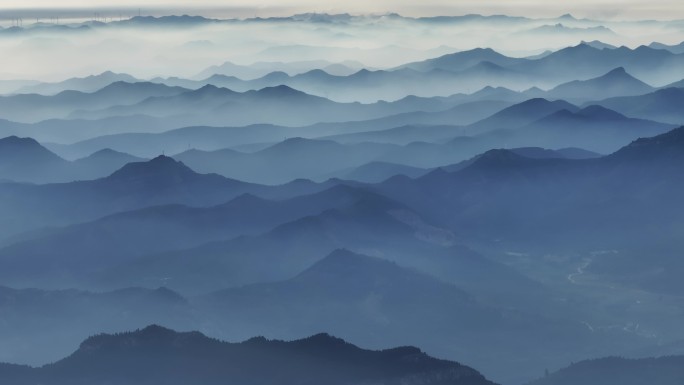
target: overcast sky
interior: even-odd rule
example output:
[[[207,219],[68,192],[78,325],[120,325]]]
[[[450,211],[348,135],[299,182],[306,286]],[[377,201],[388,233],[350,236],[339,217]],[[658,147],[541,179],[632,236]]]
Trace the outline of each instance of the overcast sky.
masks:
[[[201,11],[198,7],[224,8],[220,16],[230,15],[229,8],[233,7],[236,16],[240,17],[251,14],[266,16],[308,11],[325,12],[375,13],[382,12],[397,12],[408,15],[455,14],[464,14],[469,13],[523,15],[533,17],[550,17],[568,13],[581,17],[620,19],[643,19],[647,18],[666,19],[684,19],[684,0],[354,0],[332,1],[306,0],[161,0],[1,0],[0,9],[7,11],[14,8],[83,8],[91,10],[110,7],[137,8],[148,8],[148,13],[153,14],[160,11],[173,12],[201,13],[206,14],[207,10]]]

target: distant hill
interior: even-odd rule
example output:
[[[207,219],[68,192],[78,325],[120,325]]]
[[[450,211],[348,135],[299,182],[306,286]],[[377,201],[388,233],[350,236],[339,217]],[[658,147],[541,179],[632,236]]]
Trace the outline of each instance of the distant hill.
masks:
[[[28,370],[10,366],[0,366],[0,378],[2,382],[20,385],[39,383],[49,385],[82,385],[98,383],[140,385],[149,384],[186,385],[190,383],[214,384],[237,383],[244,384],[279,385],[284,383],[350,385],[360,383],[422,385],[439,385],[447,383],[457,385],[494,385],[475,370],[457,363],[431,358],[416,348],[404,347],[380,351],[364,350],[332,336],[321,334],[292,342],[274,341],[259,337],[240,343],[228,343],[209,338],[197,332],[180,333],[154,325],[133,332],[114,334],[102,334],[85,340],[74,354],[53,364]]]
[[[616,49],[617,47],[613,45],[605,43],[601,41],[597,40],[587,42],[583,41],[580,43],[585,44],[598,49]]]
[[[167,252],[195,247],[213,241],[223,241],[240,236],[252,236],[268,231],[277,226],[310,215],[316,215],[326,210],[347,208],[370,194],[363,190],[345,186],[337,186],[318,193],[284,200],[269,200],[246,194],[216,206],[208,207],[190,207],[178,204],[155,206],[115,214],[89,222],[52,229],[45,229],[24,234],[13,244],[0,249],[0,266],[4,265],[8,271],[13,271],[13,278],[6,276],[5,282],[12,281],[19,284],[21,277],[36,284],[63,281],[82,283],[94,272],[128,263],[136,258],[155,253]],[[92,259],[91,255],[98,255],[98,259]],[[59,264],[59,274],[54,274]]]
[[[60,82],[50,83],[41,83],[20,88],[16,93],[28,94],[32,93],[44,95],[53,95],[68,90],[86,92],[93,92],[115,82],[137,82],[139,80],[128,74],[115,73],[110,71],[107,71],[102,73],[81,78],[71,78]]]
[[[87,92],[66,89],[54,95],[22,94],[0,96],[0,107],[3,111],[2,118],[20,122],[34,123],[49,119],[62,118],[67,118],[76,111],[82,110],[103,109],[118,105],[136,104],[150,97],[168,97],[180,94],[189,90],[178,87],[171,87],[161,84],[145,82],[134,82],[114,81]],[[24,112],[30,108],[31,114]]]
[[[667,123],[676,124],[680,124],[684,123],[684,111],[681,107],[684,102],[684,88],[665,88],[644,95],[615,97],[595,102],[594,103],[619,112],[627,116]]]
[[[577,111],[577,107],[567,102],[561,100],[557,101],[551,101],[541,98],[534,98],[514,105],[498,112],[493,115],[467,127],[467,132],[469,135],[500,129],[514,129],[526,125],[560,110]]]
[[[199,174],[182,163],[165,156],[159,156],[151,160],[127,164],[106,177],[98,179],[55,184],[33,185],[14,183],[0,184],[0,205],[6,215],[0,218],[0,227],[5,231],[5,235],[51,225],[63,225],[92,220],[109,214],[157,205],[174,204],[183,204],[195,206],[210,206],[220,204],[245,193],[255,194],[268,198],[284,198],[323,190],[331,185],[320,185],[307,181],[300,181],[273,187],[252,184],[226,178],[216,174]],[[59,201],[59,206],[53,203]]]
[[[603,26],[588,27],[584,28],[567,26],[561,23],[559,23],[552,25],[545,25],[533,28],[529,30],[520,33],[525,34],[533,35],[540,34],[564,34],[569,35],[592,36],[600,35],[601,36],[608,36],[615,35],[615,32],[608,28]]]
[[[491,49],[483,48],[479,48],[471,50],[444,55],[440,57],[420,62],[411,63],[403,65],[398,68],[409,68],[424,72],[436,69],[455,72],[465,70],[483,62],[488,62],[497,65],[506,67],[524,62],[526,59],[518,59],[505,56]]]
[[[405,175],[411,177],[417,177],[423,175],[429,170],[409,166],[383,162],[371,162],[352,169],[346,169],[329,175],[342,179],[351,180],[367,183],[378,183],[396,175]]]
[[[70,165],[69,162],[58,156],[41,145],[36,141],[30,138],[20,138],[16,136],[10,136],[0,140],[0,178],[22,182],[50,181],[61,180],[61,175],[67,172]]]
[[[103,149],[83,158],[73,161],[68,161],[60,157],[33,139],[10,136],[0,140],[0,179],[18,182],[28,182],[40,184],[62,182],[71,182],[77,180],[87,180],[105,177],[128,163],[141,161],[144,159],[108,149]]]
[[[640,385],[647,384],[670,385],[680,385],[684,379],[684,356],[671,356],[655,358],[629,359],[614,357],[597,359],[578,362],[538,380],[530,382],[529,385]]]
[[[672,207],[679,207],[672,192],[683,189],[679,178],[674,177],[681,169],[680,157],[684,152],[681,141],[682,127],[654,137],[638,140],[609,156],[593,159],[536,159],[525,157],[508,150],[492,150],[478,157],[466,167],[450,173],[438,170],[414,180],[406,178],[393,178],[383,183],[380,191],[389,197],[446,223],[451,223],[450,228],[462,234],[469,233],[479,238],[483,232],[493,239],[509,239],[516,244],[522,242],[529,247],[544,247],[538,235],[544,232],[546,240],[557,236],[555,248],[564,242],[587,245],[613,243],[629,247],[639,240],[645,241],[650,237],[643,231],[646,218],[654,223],[664,220],[655,213],[671,212]],[[609,204],[602,205],[600,210],[589,209],[598,204],[596,196],[604,196]],[[675,235],[670,231],[661,232],[654,228],[650,236],[670,237]],[[680,220],[668,214],[675,229]],[[502,221],[501,210],[505,211],[511,222]],[[550,207],[558,208],[553,217],[549,217]],[[572,191],[570,196],[562,191]],[[560,197],[566,197],[560,205]]]
[[[656,42],[653,43],[648,46],[655,49],[664,49],[676,54],[680,54],[684,53],[684,42],[678,44],[672,45],[668,45]]]
[[[646,94],[654,91],[654,88],[628,74],[624,68],[620,67],[615,69],[600,77],[584,81],[575,81],[563,84],[547,92],[545,95],[552,98],[560,98],[568,100],[597,100],[620,96],[629,96]]]
[[[376,143],[340,144],[331,140],[308,139],[295,137],[287,139],[259,151],[251,153],[244,153],[228,149],[209,152],[195,150],[191,150],[172,156],[200,172],[213,172],[232,178],[254,183],[260,183],[272,185],[286,183],[295,179],[302,178],[319,180],[324,176],[341,169],[356,167],[375,160],[390,151],[396,149],[396,145]]]
[[[554,81],[558,84],[579,79],[588,79],[600,76],[618,67],[624,67],[627,72],[649,84],[660,85],[684,78],[684,55],[678,55],[666,50],[660,50],[642,46],[632,49],[623,46],[615,49],[600,49],[587,43],[583,43],[578,45],[562,49],[541,58],[520,63],[508,68]]]

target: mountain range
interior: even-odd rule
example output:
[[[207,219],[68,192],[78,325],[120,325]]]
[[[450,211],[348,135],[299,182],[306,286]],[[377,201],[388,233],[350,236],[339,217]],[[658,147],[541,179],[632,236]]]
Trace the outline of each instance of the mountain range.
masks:
[[[37,185],[18,183],[0,183],[3,210],[7,214],[0,222],[6,236],[10,234],[46,226],[63,225],[90,220],[118,212],[164,204],[183,204],[197,206],[210,206],[220,204],[245,193],[253,193],[269,198],[281,199],[324,189],[326,185],[319,185],[305,181],[295,181],[279,187],[271,187],[251,184],[225,178],[215,174],[198,174],[180,162],[164,156],[159,156],[149,161],[128,163],[107,177],[85,181]],[[53,204],[57,200],[61,201],[59,205]]]
[[[57,182],[69,182],[77,180],[98,178],[112,173],[128,163],[142,160],[142,159],[123,153],[107,149],[100,150],[88,156],[72,162],[66,160],[53,153],[31,138],[19,138],[15,136],[0,139],[0,177],[8,181],[42,183]]]

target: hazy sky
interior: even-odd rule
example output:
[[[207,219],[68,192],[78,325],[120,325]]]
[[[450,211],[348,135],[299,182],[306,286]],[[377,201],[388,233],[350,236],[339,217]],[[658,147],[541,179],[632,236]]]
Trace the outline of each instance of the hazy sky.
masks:
[[[355,0],[333,1],[307,0],[199,0],[193,1],[181,0],[10,0],[1,0],[0,9],[7,10],[14,8],[82,8],[93,9],[110,7],[125,8],[149,8],[148,13],[154,13],[164,9],[168,11],[186,11],[190,13],[203,13],[198,7],[224,8],[221,15],[230,15],[228,8],[235,7],[236,16],[243,16],[254,13],[266,16],[273,14],[304,11],[365,13],[372,12],[398,12],[409,15],[450,14],[481,13],[485,14],[500,13],[537,17],[554,16],[569,12],[581,17],[622,18],[633,18],[684,19],[684,1],[680,0],[450,0]]]

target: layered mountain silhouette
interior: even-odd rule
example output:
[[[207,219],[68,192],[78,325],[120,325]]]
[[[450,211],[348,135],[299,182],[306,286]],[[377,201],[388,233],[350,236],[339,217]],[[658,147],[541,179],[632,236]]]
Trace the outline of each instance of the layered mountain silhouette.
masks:
[[[139,80],[127,74],[117,73],[106,71],[100,74],[79,78],[73,78],[54,83],[41,83],[29,86],[23,87],[17,90],[17,93],[28,94],[54,95],[67,90],[86,92],[94,92],[111,84],[117,82],[127,82],[131,83],[139,81]]]
[[[646,219],[658,222],[663,219],[656,214],[675,204],[671,192],[680,190],[680,184],[674,176],[677,163],[671,161],[673,154],[681,154],[682,148],[678,145],[681,129],[645,140],[639,140],[610,156],[593,160],[539,159],[528,158],[507,150],[492,150],[479,157],[466,167],[452,173],[436,171],[414,180],[399,178],[388,180],[380,190],[388,196],[420,211],[451,224],[450,228],[460,232],[486,233],[501,240],[507,232],[512,240],[521,241],[529,229],[530,241],[540,246],[544,243],[534,237],[534,233],[543,231],[550,238],[552,233],[567,240],[578,237],[575,241],[584,244],[637,241],[624,235],[632,234],[640,240],[648,236],[641,227]],[[634,147],[637,154],[647,150],[646,142],[658,150],[649,150],[651,154],[662,153],[649,161],[629,161],[634,155],[626,156]],[[561,211],[556,211],[557,217],[548,217],[550,206],[558,207],[560,196],[564,197]],[[597,196],[611,197],[610,204],[602,205],[600,210],[594,210],[599,203]],[[502,223],[501,210],[505,210],[512,223]],[[590,234],[600,222],[608,230]],[[659,201],[657,209],[644,202]],[[483,227],[476,231],[473,226],[479,222]],[[429,200],[421,191],[431,191]],[[434,195],[434,191],[444,191],[443,195]],[[537,228],[543,222],[546,229]],[[659,186],[656,190],[646,186]],[[626,212],[627,202],[631,202]]]
[[[396,175],[403,175],[411,177],[416,177],[426,174],[428,170],[420,168],[384,162],[370,162],[355,168],[340,170],[329,175],[329,176],[345,180],[350,180],[368,183],[378,183]]]
[[[30,181],[47,180],[51,179],[54,174],[60,174],[65,172],[69,165],[68,162],[45,148],[31,138],[21,138],[13,136],[0,139],[0,178],[22,182]]]
[[[656,42],[653,43],[648,46],[655,49],[664,49],[676,54],[680,54],[684,53],[684,42],[678,44],[672,45],[668,45]]]
[[[84,179],[94,179],[111,174],[128,163],[132,163],[144,161],[144,159],[107,148],[97,151],[86,157],[75,160],[74,163],[77,169],[80,177]]]
[[[568,35],[591,36],[598,36],[602,37],[606,36],[615,35],[615,33],[610,29],[603,26],[589,27],[586,28],[570,27],[560,23],[552,25],[545,25],[521,32],[521,34],[536,35],[542,34],[549,35]]]
[[[125,133],[101,136],[65,146],[55,147],[55,151],[68,154],[72,157],[82,157],[104,148],[108,148],[145,157],[152,157],[162,152],[177,154],[192,148],[205,151],[211,151],[254,143],[274,143],[290,137],[318,138],[333,135],[332,139],[341,143],[360,141],[377,141],[374,136],[367,137],[363,134],[357,136],[353,134],[400,127],[408,124],[451,125],[470,124],[487,117],[510,105],[510,102],[487,100],[468,102],[449,109],[450,104],[457,104],[471,97],[462,95],[447,100],[440,98],[415,99],[399,101],[393,104],[406,105],[405,109],[434,108],[435,104],[442,105],[447,110],[431,112],[421,111],[401,113],[381,118],[354,122],[320,123],[304,127],[287,127],[272,125],[252,125],[244,127],[187,127],[171,130],[161,133]],[[34,132],[39,137],[43,137],[51,131],[65,129],[62,122],[54,121],[55,127],[50,127],[50,122],[42,123],[39,133],[35,128],[22,126],[7,132]],[[377,135],[385,143],[406,144],[407,140],[414,141],[421,132],[416,132],[408,139],[400,136],[396,138],[389,133]],[[166,124],[161,121],[143,119],[138,123],[142,125]],[[120,124],[135,125],[136,118],[130,118],[128,122]],[[511,92],[516,100],[526,98],[522,95]],[[484,98],[499,98],[499,95],[483,95]],[[97,127],[101,130],[109,130],[105,127]],[[117,123],[119,118],[111,120]]]
[[[533,122],[560,110],[577,111],[577,107],[565,101],[551,101],[541,98],[534,98],[504,109],[501,111],[468,127],[468,134],[473,134],[505,128],[510,129],[517,128]]]
[[[0,106],[3,110],[3,118],[21,122],[27,122],[31,123],[54,118],[67,118],[75,111],[80,110],[101,109],[119,105],[131,105],[141,102],[150,97],[168,97],[189,91],[179,87],[169,87],[165,85],[146,82],[131,82],[115,81],[117,82],[106,83],[104,87],[89,92],[66,90],[54,95],[23,94],[0,96]],[[32,112],[29,117],[23,112],[28,106]]]
[[[684,89],[680,88],[667,88],[658,90],[652,93],[636,96],[624,96],[611,98],[596,102],[596,103],[624,114],[631,117],[645,119],[674,124],[680,124],[684,121],[684,117],[681,108],[679,108],[684,97]]]
[[[460,71],[470,68],[482,62],[488,62],[499,66],[506,67],[518,64],[526,60],[512,58],[505,56],[491,49],[481,48],[445,55],[438,58],[426,60],[422,62],[411,63],[401,66],[424,72],[433,70]]]
[[[243,153],[228,149],[209,152],[191,150],[173,156],[199,172],[212,172],[233,178],[250,182],[269,184],[282,184],[294,179],[305,178],[310,179],[319,178],[336,170],[358,166],[372,161],[380,157],[385,153],[395,149],[394,145],[374,143],[366,143],[343,145],[333,141],[298,138],[290,138],[274,145],[253,153]]]
[[[576,80],[580,78],[587,79],[600,76],[618,67],[624,67],[627,72],[648,84],[657,85],[666,84],[683,77],[681,66],[684,56],[675,54],[671,52],[642,46],[632,49],[623,46],[615,49],[598,49],[585,43],[576,46],[565,48],[539,59],[523,62],[509,68],[562,82]]]
[[[160,117],[204,114],[205,118],[212,122],[229,122],[235,125],[242,125],[254,123],[268,123],[277,122],[288,125],[304,125],[329,120],[340,120],[342,116],[353,110],[368,117],[378,117],[381,112],[373,112],[372,108],[334,103],[327,99],[306,94],[286,86],[278,86],[240,93],[223,88],[208,85],[199,89],[185,92],[174,97],[154,97],[133,105],[121,105],[100,110],[75,112],[70,115],[71,118],[99,118],[111,116],[126,116],[142,114]],[[252,111],[260,110],[260,120],[255,121]],[[299,108],[299,113],[294,113]]]
[[[30,185],[15,183],[7,183],[0,185],[0,194],[3,198],[2,206],[7,214],[1,223],[3,228],[8,234],[50,225],[61,225],[91,220],[114,213],[151,206],[167,204],[183,204],[195,206],[210,206],[220,204],[245,193],[253,193],[269,198],[280,199],[323,190],[326,186],[304,181],[295,182],[277,187],[271,187],[251,184],[225,178],[215,174],[198,174],[182,163],[165,156],[159,156],[149,161],[129,163],[107,177],[93,180],[54,184]]]
[[[0,250],[0,265],[4,264],[14,277],[4,274],[4,281],[22,282],[33,281],[38,285],[51,283],[58,286],[60,280],[75,280],[82,283],[93,272],[122,265],[142,256],[198,246],[212,241],[227,240],[238,236],[255,235],[270,230],[279,225],[328,210],[346,208],[372,194],[350,187],[340,185],[312,195],[305,195],[285,200],[272,201],[246,194],[218,206],[198,208],[179,205],[156,206],[116,214],[89,222],[25,234],[15,243]],[[54,274],[58,265],[59,274]],[[142,280],[136,284],[146,284]]]

